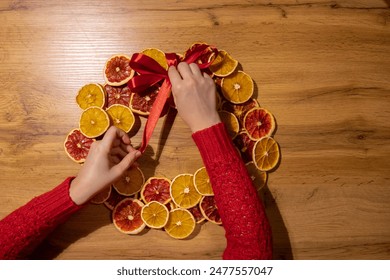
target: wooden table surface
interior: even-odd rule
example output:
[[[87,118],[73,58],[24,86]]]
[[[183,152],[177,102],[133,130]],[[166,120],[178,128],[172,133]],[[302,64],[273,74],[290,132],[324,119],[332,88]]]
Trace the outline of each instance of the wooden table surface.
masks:
[[[390,259],[390,5],[388,0],[289,1],[285,0],[167,1],[83,1],[17,1],[1,0],[0,5],[0,219],[33,197],[51,189],[69,176],[77,174],[79,167],[66,156],[62,145],[66,134],[77,126],[81,111],[75,103],[75,95],[80,87],[91,82],[103,83],[103,65],[112,54],[121,53],[131,54],[151,46],[170,52],[184,52],[194,41],[204,41],[226,50],[241,63],[242,67],[255,81],[257,100],[275,115],[278,126],[275,137],[281,147],[282,159],[278,169],[271,174],[263,197],[273,231],[274,259]],[[117,231],[111,223],[109,211],[103,206],[92,205],[85,208],[60,227],[40,247],[36,258],[79,259],[219,259],[225,246],[224,228],[208,223],[200,226],[192,239],[181,241],[174,240],[162,231],[150,230],[136,236],[127,236]],[[140,162],[146,176],[163,175],[171,178],[182,172],[192,173],[203,164],[188,130],[180,118],[166,120],[172,124],[170,130],[162,132],[164,118],[160,120],[148,151]],[[134,143],[139,143],[141,132],[134,137]]]

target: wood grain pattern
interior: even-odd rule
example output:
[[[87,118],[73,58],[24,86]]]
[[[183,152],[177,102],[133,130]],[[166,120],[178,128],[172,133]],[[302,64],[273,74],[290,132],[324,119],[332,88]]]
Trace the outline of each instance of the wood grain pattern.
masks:
[[[92,1],[18,1],[2,0],[0,4],[0,173],[0,219],[38,194],[51,189],[69,175],[76,175],[79,167],[68,159],[63,150],[65,135],[78,124],[80,112],[75,102],[75,94],[82,85],[91,82],[103,82],[102,69],[107,58],[116,53],[133,53],[148,47],[156,47],[168,52],[182,52],[196,41],[204,41],[226,50],[241,63],[243,69],[256,81],[256,99],[275,115],[278,125],[275,138],[281,146],[282,158],[279,168],[271,174],[263,197],[272,226],[276,259],[390,259],[390,253],[390,80],[390,6],[388,0],[292,1],[244,1],[232,0],[222,1]],[[210,224],[202,225],[190,240],[176,241],[160,231],[150,230],[139,236],[127,236],[118,232],[111,224],[108,210],[101,206],[88,206],[55,231],[36,254],[36,258],[81,259],[219,259],[225,246],[223,228]],[[172,177],[182,172],[193,172],[203,164],[185,124],[177,117],[168,119],[170,131],[162,131],[163,119],[159,123],[141,166],[148,177],[157,174]],[[135,143],[141,141],[139,132],[134,138]]]

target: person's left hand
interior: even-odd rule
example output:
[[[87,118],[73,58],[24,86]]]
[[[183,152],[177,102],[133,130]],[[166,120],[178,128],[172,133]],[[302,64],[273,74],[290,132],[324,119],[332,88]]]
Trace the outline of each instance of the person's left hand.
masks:
[[[130,138],[125,132],[113,126],[109,128],[101,141],[97,141],[93,143],[85,162],[78,175],[71,183],[69,193],[72,200],[78,205],[86,203],[95,195],[111,184],[119,179],[130,166],[140,157],[141,153],[132,147]]]

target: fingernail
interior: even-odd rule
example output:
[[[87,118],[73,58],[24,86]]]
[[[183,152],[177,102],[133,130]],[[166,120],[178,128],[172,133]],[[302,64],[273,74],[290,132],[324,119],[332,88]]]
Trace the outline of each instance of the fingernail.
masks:
[[[136,151],[135,155],[136,157],[140,157],[141,156],[141,152],[140,151]]]

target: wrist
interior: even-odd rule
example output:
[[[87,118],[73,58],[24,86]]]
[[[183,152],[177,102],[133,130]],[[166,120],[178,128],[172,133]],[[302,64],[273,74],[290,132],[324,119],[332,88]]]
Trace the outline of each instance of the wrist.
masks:
[[[88,193],[88,189],[81,183],[79,178],[77,177],[71,182],[69,190],[69,195],[71,199],[76,205],[80,205],[84,204],[89,201],[90,197],[91,199],[91,194]]]
[[[209,118],[202,120],[199,121],[193,124],[190,128],[192,132],[193,133],[208,128],[221,122],[221,120],[218,114],[216,112],[216,114]]]

